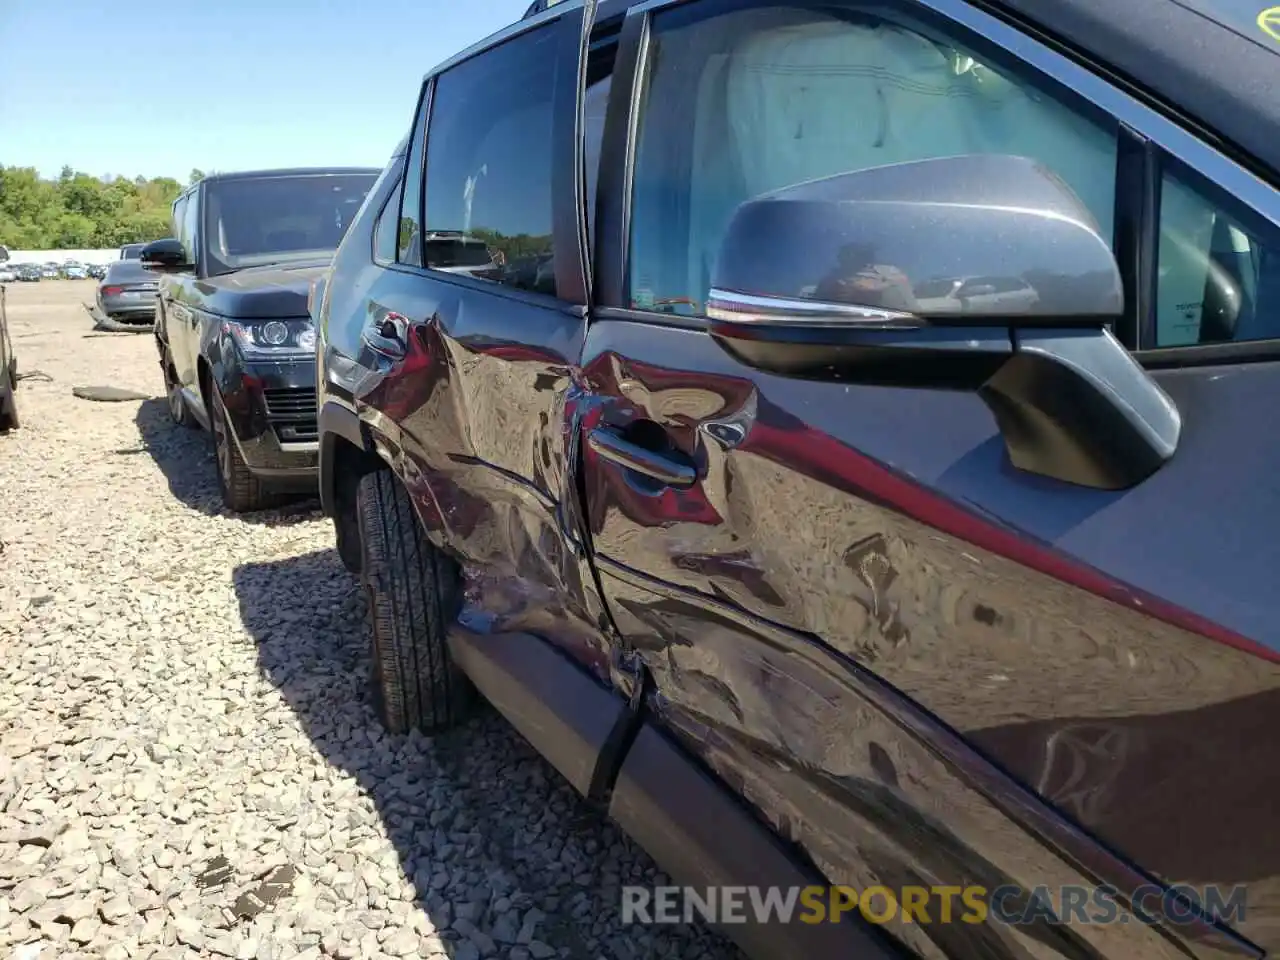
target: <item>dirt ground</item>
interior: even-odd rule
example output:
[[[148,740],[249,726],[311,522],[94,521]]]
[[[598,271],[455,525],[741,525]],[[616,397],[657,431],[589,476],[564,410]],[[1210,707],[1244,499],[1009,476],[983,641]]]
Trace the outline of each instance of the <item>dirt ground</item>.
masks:
[[[580,799],[500,718],[487,711],[447,737],[386,737],[369,707],[366,619],[358,585],[335,557],[332,529],[312,501],[241,518],[222,510],[207,434],[174,426],[167,418],[155,348],[150,335],[95,333],[82,303],[93,299],[94,280],[10,284],[8,312],[19,371],[20,430],[0,438],[0,956],[19,958],[237,957],[242,958],[397,957],[717,960],[739,956],[729,945],[700,927],[623,925],[621,886],[665,884],[650,859]],[[100,385],[136,390],[150,399],[100,404],[75,398],[73,387]],[[254,919],[234,916],[239,896],[283,894]],[[198,880],[213,866],[226,875],[206,888]]]

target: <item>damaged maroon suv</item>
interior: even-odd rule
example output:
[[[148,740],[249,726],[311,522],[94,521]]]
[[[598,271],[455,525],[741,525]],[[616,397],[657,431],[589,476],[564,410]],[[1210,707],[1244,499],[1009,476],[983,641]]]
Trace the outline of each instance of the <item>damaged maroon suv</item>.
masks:
[[[875,0],[571,0],[536,4],[523,20],[428,74],[411,125],[311,297],[317,324],[320,488],[342,558],[369,593],[379,710],[390,730],[444,731],[483,697],[683,885],[842,890],[837,919],[808,893],[790,918],[763,910],[723,930],[758,958],[1240,958],[1280,950],[1280,838],[1269,803],[1280,784],[1280,614],[1273,580],[1280,565],[1280,442],[1263,428],[1280,396],[1280,101],[1268,92],[1280,49],[1254,14],[1214,0]]]

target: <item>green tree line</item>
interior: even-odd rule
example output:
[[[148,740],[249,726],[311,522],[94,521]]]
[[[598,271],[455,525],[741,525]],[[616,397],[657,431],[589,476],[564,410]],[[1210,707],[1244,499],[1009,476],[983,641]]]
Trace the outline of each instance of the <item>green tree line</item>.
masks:
[[[0,244],[13,249],[53,249],[108,248],[136,242],[146,242],[168,236],[171,231],[171,205],[183,188],[177,179],[166,177],[149,178],[97,177],[65,166],[57,179],[42,179],[34,168],[0,165]],[[192,170],[190,183],[205,176],[200,170]]]

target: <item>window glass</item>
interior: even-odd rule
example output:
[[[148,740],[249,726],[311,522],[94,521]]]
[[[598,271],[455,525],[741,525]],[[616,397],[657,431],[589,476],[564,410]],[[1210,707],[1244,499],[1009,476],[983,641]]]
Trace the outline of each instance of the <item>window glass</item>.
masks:
[[[198,221],[200,205],[197,190],[188,196],[184,212],[183,245],[190,263],[198,263]]]
[[[211,274],[218,274],[248,267],[331,255],[337,248],[379,174],[371,172],[250,177],[205,182],[201,202],[204,208],[205,245]]]
[[[433,100],[425,180],[425,251],[427,266],[547,294],[555,293],[552,259],[552,127],[558,32],[545,28],[517,37],[438,76]]]
[[[184,233],[186,224],[185,213],[188,202],[188,197],[184,195],[174,202],[172,213],[172,237],[183,244],[184,250],[188,248]]]
[[[1156,311],[1156,347],[1171,347],[1280,337],[1280,237],[1273,226],[1239,219],[1226,209],[1229,199],[1221,197],[1210,198],[1207,185],[1194,185],[1190,174],[1170,171],[1163,178],[1161,192]]]
[[[378,217],[374,232],[373,257],[376,262],[389,263],[396,261],[398,247],[398,236],[399,214],[404,184],[403,175],[388,197]]]
[[[422,99],[420,114],[416,120],[402,188],[400,192],[399,219],[397,235],[397,261],[418,267],[423,264],[421,241],[422,175],[427,118],[432,108],[431,86],[429,81]]]
[[[634,182],[629,293],[633,307],[681,313],[703,313],[718,245],[735,207],[753,196],[810,180],[887,164],[973,153],[1017,154],[1040,161],[1067,183],[1093,214],[1103,238],[1113,239],[1117,131],[1063,105],[1050,95],[943,37],[863,14],[799,9],[779,2],[707,16],[703,3],[663,12],[655,16],[652,66],[644,99]]]
[[[589,239],[594,237],[594,226],[596,195],[605,119],[611,85],[612,73],[588,86],[584,96],[584,125],[585,197]]]

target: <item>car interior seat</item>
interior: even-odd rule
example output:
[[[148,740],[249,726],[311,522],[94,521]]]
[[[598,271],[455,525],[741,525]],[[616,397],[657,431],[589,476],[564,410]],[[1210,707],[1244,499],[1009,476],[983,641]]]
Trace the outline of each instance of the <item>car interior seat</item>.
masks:
[[[778,9],[762,11],[754,25],[741,16],[745,34],[709,61],[694,92],[697,119],[690,176],[694,203],[688,212],[689,258],[681,286],[705,298],[718,245],[736,205],[751,197],[803,181],[885,164],[979,152],[1008,153],[1040,160],[1073,188],[1094,216],[1101,234],[1110,241],[1113,228],[1116,137],[1018,79],[1013,81],[958,50],[903,27],[871,19],[856,22]],[[660,259],[653,255],[640,271],[662,271]]]

